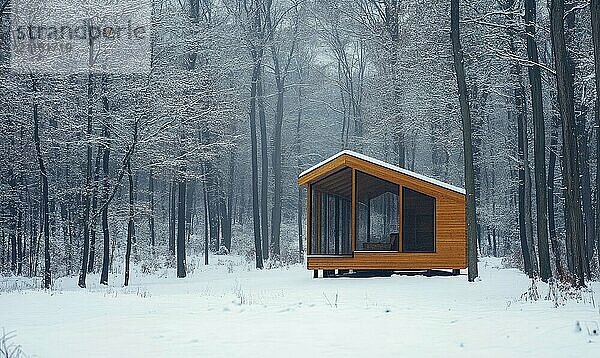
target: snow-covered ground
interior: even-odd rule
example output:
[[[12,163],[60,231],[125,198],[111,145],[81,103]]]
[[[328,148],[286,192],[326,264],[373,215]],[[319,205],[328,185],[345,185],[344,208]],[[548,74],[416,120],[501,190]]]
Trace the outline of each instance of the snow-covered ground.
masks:
[[[600,311],[598,307],[600,284],[596,283],[578,299],[546,300],[550,286],[538,283],[539,300],[529,300],[531,281],[517,270],[501,268],[499,260],[483,259],[480,265],[481,281],[468,283],[465,276],[418,276],[312,278],[312,273],[300,266],[258,271],[239,257],[215,257],[209,267],[199,266],[185,279],[175,279],[172,270],[156,275],[133,274],[132,286],[123,289],[121,276],[111,277],[113,286],[106,288],[96,284],[98,276],[89,277],[89,287],[83,290],[76,287],[76,277],[57,280],[53,291],[23,289],[0,293],[0,330],[14,331],[13,343],[20,344],[27,356],[44,357],[395,357],[401,356],[546,357],[600,357],[600,337],[590,332],[600,321]],[[18,287],[14,279],[2,278],[0,288]]]

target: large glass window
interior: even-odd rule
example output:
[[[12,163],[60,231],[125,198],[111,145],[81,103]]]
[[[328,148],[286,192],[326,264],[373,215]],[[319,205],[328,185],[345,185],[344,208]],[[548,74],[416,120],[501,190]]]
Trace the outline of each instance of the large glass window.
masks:
[[[402,198],[402,252],[435,252],[435,198],[419,192],[403,187]]]
[[[315,183],[311,187],[312,194],[311,199],[311,229],[310,254],[331,255],[352,254],[351,237],[351,217],[352,169],[346,168]]]
[[[398,241],[399,199],[399,186],[371,175],[357,171],[356,174],[356,201],[357,199],[356,216],[357,220],[356,227],[357,232],[356,241],[356,250],[361,251],[398,251],[399,247]]]

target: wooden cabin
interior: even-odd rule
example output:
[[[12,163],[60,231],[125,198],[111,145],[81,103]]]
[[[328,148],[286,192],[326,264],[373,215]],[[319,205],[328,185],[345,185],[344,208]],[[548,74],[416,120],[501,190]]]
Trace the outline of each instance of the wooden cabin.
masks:
[[[450,269],[455,274],[467,266],[466,251],[466,205],[464,189],[416,173],[352,151],[345,150],[301,173],[298,180],[299,185],[307,187],[307,268],[318,276],[318,270],[322,270],[325,277],[337,270],[340,274],[351,270],[417,270]]]

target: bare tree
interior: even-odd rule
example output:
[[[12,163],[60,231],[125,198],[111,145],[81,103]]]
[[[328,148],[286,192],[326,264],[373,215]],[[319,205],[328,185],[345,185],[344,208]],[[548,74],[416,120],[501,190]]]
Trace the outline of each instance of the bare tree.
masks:
[[[463,52],[460,40],[459,17],[460,19],[459,4],[459,0],[451,0],[451,36],[454,59],[454,67],[457,80],[463,131],[464,165],[466,197],[467,237],[468,280],[473,282],[478,275],[477,260],[477,227],[475,195],[475,183],[473,161],[472,129],[463,57]]]
[[[568,65],[564,23],[565,9],[564,0],[552,0],[550,7],[551,33],[555,63],[559,108],[562,121],[563,161],[563,175],[566,188],[565,195],[565,211],[567,218],[567,239],[571,242],[573,249],[575,275],[579,286],[585,286],[584,279],[584,257],[583,248],[584,235],[583,220],[581,208],[580,181],[578,163],[578,144],[576,138],[573,92],[573,80]]]
[[[540,275],[543,281],[547,281],[552,275],[550,267],[550,260],[548,238],[547,197],[545,159],[545,127],[543,111],[542,86],[540,68],[537,64],[539,60],[537,45],[535,37],[536,29],[536,0],[525,0],[525,25],[527,37],[527,48],[528,60],[535,65],[529,66],[528,70],[532,101],[534,132],[534,149],[536,205],[538,248],[540,271]]]
[[[596,104],[595,113],[596,135],[596,151],[597,159],[600,155],[600,0],[590,0],[591,21],[592,35],[593,39],[595,74],[596,96],[595,100]],[[597,162],[596,169],[596,230],[597,251],[600,263],[600,178],[600,166]]]
[[[128,194],[129,200],[128,220],[127,231],[127,235],[125,259],[124,286],[128,286],[130,277],[130,260],[133,242],[135,233],[134,210],[134,192],[133,175],[131,167],[131,160],[132,159],[128,158],[127,163],[127,174],[129,186]]]
[[[34,95],[33,102],[34,140],[42,185],[41,196],[41,206],[43,222],[42,227],[44,238],[44,277],[43,282],[44,288],[49,289],[52,284],[50,256],[50,232],[49,217],[48,182],[48,176],[42,155],[40,138],[39,133],[39,116],[37,98],[36,98],[38,90],[37,81],[31,74],[33,97]],[[15,249],[13,246],[13,253]]]

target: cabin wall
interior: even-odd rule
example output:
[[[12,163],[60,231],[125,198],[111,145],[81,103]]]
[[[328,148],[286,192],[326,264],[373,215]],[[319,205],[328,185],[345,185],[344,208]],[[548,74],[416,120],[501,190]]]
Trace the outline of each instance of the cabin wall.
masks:
[[[403,269],[453,269],[466,268],[466,233],[465,202],[442,197],[436,197],[436,253],[373,252],[358,251],[351,257],[323,257],[308,257],[307,264],[308,269]]]

